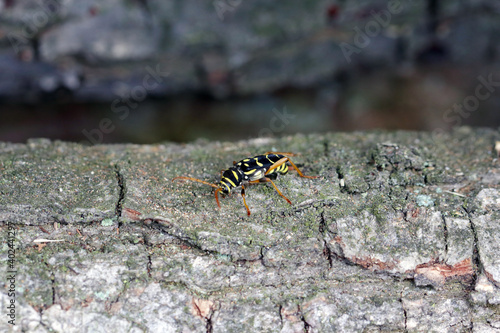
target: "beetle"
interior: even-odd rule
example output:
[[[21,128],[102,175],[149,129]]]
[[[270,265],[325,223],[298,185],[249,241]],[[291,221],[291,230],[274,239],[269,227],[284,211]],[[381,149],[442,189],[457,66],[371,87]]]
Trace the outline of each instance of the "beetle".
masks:
[[[300,177],[312,179],[318,178],[315,176],[307,176],[302,173],[294,163],[290,160],[289,156],[296,156],[292,153],[268,152],[267,153],[244,159],[238,162],[233,162],[233,166],[226,170],[221,172],[221,180],[217,185],[197,178],[181,176],[173,178],[172,181],[180,179],[198,182],[208,185],[215,188],[215,198],[218,206],[220,209],[220,204],[218,195],[219,191],[225,195],[229,195],[232,190],[240,186],[242,188],[241,193],[245,207],[247,211],[247,215],[250,216],[250,211],[246,202],[245,195],[245,185],[249,184],[270,183],[282,198],[284,198],[289,204],[293,203],[285,196],[281,192],[276,186],[274,182],[278,175],[286,175],[289,169],[287,162],[297,171]]]

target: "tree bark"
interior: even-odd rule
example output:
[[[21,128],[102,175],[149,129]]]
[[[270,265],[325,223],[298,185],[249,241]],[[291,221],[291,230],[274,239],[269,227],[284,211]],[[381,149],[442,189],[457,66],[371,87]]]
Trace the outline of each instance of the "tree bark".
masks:
[[[0,217],[4,238],[2,274],[5,287],[0,293],[4,310],[15,300],[15,327],[5,317],[0,323],[1,330],[40,332],[122,331],[215,332],[355,332],[390,331],[489,332],[500,329],[500,169],[495,144],[500,138],[495,130],[459,128],[449,134],[437,135],[425,132],[368,132],[298,135],[276,139],[261,138],[238,142],[196,142],[191,144],[125,145],[90,146],[39,139],[23,144],[0,143]],[[239,191],[221,200],[220,210],[213,197],[213,188],[196,182],[172,181],[175,176],[190,176],[217,184],[221,170],[232,166],[232,162],[269,151],[293,152],[298,155],[290,158],[307,175],[320,176],[316,179],[301,178],[292,170],[274,183],[292,202],[291,206],[269,185],[249,186],[245,192],[251,215],[247,216]]]

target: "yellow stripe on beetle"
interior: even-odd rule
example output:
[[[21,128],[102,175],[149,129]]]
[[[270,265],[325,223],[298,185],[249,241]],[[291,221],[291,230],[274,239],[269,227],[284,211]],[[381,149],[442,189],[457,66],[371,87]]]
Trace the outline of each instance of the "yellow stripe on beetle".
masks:
[[[227,184],[223,183],[222,183],[227,189],[227,191],[230,191],[231,189]]]
[[[271,164],[272,164],[276,163],[268,157],[270,155],[265,155],[265,156]]]
[[[221,180],[228,182],[233,186],[231,187],[236,187],[236,184],[230,179],[226,177],[225,177]]]

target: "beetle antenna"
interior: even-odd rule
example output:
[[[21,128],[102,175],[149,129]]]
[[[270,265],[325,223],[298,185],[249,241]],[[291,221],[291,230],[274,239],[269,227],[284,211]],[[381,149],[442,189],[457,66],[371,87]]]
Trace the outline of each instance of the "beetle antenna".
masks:
[[[210,183],[196,178],[180,176],[172,179],[172,181],[179,179],[185,180],[189,180],[202,183],[206,185],[208,185],[214,188],[219,188],[219,186],[215,184]]]

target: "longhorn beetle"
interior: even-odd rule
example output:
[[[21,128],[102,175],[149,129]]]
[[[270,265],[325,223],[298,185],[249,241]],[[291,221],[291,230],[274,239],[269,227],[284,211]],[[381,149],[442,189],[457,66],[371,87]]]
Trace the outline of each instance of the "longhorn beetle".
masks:
[[[247,211],[247,215],[251,214],[245,199],[245,184],[257,184],[270,182],[277,192],[282,197],[290,204],[292,204],[290,200],[282,194],[273,182],[279,174],[285,175],[288,171],[287,161],[297,171],[300,177],[314,179],[318,176],[305,176],[290,159],[288,156],[296,156],[291,153],[268,152],[251,158],[244,159],[238,162],[233,162],[233,167],[221,172],[222,176],[219,183],[215,184],[195,178],[181,176],[173,178],[172,181],[178,179],[196,181],[210,186],[216,188],[215,193],[215,197],[218,207],[220,208],[218,193],[221,192],[225,195],[229,195],[234,188],[241,186],[241,193],[245,207]]]

